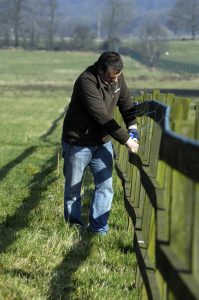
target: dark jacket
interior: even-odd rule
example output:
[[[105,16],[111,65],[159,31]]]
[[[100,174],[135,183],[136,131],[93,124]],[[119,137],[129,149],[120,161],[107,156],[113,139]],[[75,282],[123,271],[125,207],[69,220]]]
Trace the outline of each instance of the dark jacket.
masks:
[[[89,67],[79,76],[75,82],[71,100],[64,121],[62,139],[67,142],[73,144],[85,146],[90,146],[99,145],[109,141],[112,137],[122,144],[125,144],[129,137],[127,130],[120,127],[120,125],[114,120],[113,116],[116,105],[118,105],[121,114],[126,125],[127,126],[137,123],[135,119],[128,122],[125,119],[125,115],[134,105],[130,98],[129,92],[124,79],[123,74],[118,78],[118,82],[108,85],[103,82],[99,76],[95,64]]]

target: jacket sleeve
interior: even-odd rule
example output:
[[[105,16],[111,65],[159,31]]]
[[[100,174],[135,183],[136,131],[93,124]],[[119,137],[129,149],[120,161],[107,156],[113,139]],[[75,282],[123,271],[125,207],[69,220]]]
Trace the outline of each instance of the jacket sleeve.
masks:
[[[123,74],[122,73],[121,82],[121,87],[120,94],[118,102],[119,109],[125,123],[127,127],[134,124],[137,124],[136,116],[136,112],[135,107],[136,103],[132,101],[130,95],[129,90],[126,85]]]
[[[109,134],[121,144],[125,144],[129,138],[129,136],[126,130],[120,127],[120,126],[108,112],[107,109],[105,102],[103,100],[99,90],[96,85],[97,84],[90,79],[90,78],[83,77],[78,80],[76,89],[77,87],[79,90],[79,95],[81,95],[81,101],[91,116],[95,121],[97,123]]]

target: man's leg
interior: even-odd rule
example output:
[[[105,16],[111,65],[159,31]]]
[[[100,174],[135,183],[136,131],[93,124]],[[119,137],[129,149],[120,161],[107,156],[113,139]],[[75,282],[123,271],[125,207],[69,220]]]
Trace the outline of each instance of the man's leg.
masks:
[[[111,142],[110,142],[98,147],[98,148],[93,155],[93,157],[90,164],[92,172],[94,176],[95,188],[91,204],[89,220],[90,220],[89,229],[94,232],[98,232],[102,234],[106,234],[108,230],[108,225],[107,223],[110,212],[112,201],[113,195],[112,180],[113,158],[113,151]]]
[[[81,191],[82,179],[85,169],[89,163],[92,157],[91,152],[89,148],[72,145],[63,142],[64,173],[65,179],[64,202],[64,216],[65,220],[71,224],[78,224],[83,225],[81,218]]]

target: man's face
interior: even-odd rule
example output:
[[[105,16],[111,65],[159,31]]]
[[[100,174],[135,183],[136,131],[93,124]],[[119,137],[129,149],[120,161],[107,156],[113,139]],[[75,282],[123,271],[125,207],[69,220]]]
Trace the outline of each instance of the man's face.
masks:
[[[101,79],[106,83],[110,85],[111,83],[115,82],[115,83],[117,82],[119,77],[120,77],[122,72],[120,71],[121,72],[117,72],[119,71],[111,68],[109,69],[104,73],[100,74]]]

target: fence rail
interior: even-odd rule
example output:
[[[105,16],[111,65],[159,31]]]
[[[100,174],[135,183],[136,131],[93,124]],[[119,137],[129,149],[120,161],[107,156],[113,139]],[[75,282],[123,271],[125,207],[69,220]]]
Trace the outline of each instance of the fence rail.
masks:
[[[171,61],[162,59],[157,59],[157,60],[153,62],[153,66],[159,68],[179,73],[185,73],[198,74],[199,72],[199,65],[195,64],[186,63],[180,62]],[[151,62],[149,61],[145,58],[139,53],[133,50],[132,49],[130,56],[142,63],[146,65],[151,66]]]
[[[199,65],[196,65],[187,63],[177,62],[166,60],[161,59],[156,62],[155,62],[154,66],[155,66],[162,69],[176,72],[183,73],[187,73],[198,74],[199,72]]]
[[[124,203],[133,226],[133,243],[138,263],[136,283],[137,287],[141,289],[141,299],[151,299],[155,300],[162,299],[199,299],[199,195],[199,141],[181,135],[185,128],[190,130],[189,135],[197,139],[199,135],[198,128],[199,118],[197,105],[194,115],[194,121],[188,126],[190,102],[188,99],[177,99],[172,95],[163,95],[155,91],[152,95],[146,93],[139,101],[136,111],[138,118],[141,135],[141,141],[138,155],[131,154],[123,147],[115,143],[117,158],[116,169],[124,187]],[[116,111],[116,119],[121,122],[120,114]]]

